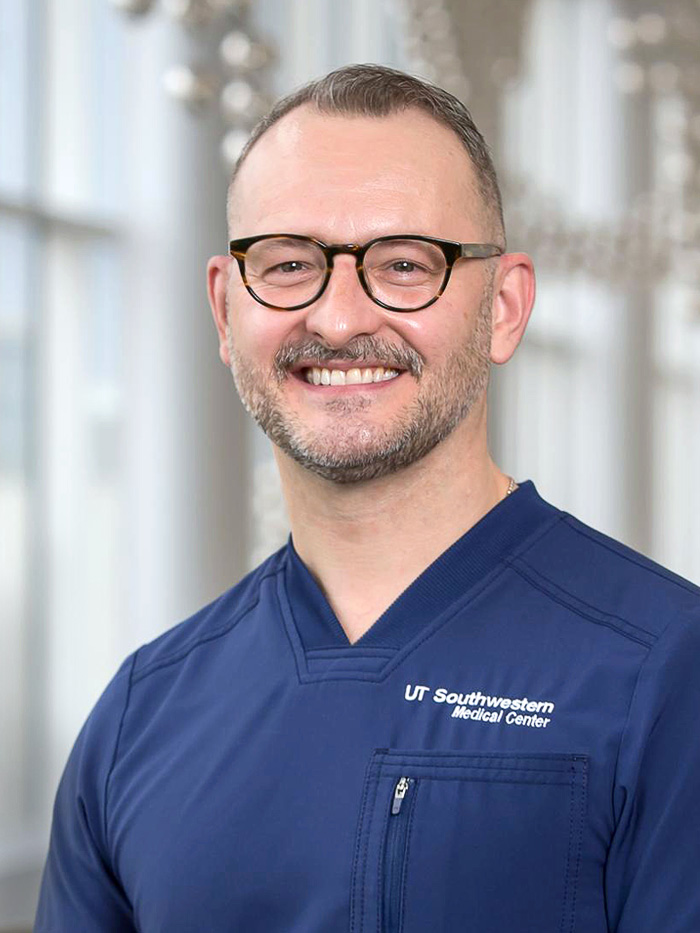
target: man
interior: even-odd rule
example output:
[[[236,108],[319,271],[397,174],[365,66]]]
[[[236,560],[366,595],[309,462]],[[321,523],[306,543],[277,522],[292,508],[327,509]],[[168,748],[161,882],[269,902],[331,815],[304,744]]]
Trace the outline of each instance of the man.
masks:
[[[700,590],[541,500],[531,481],[516,485],[488,455],[485,393],[490,363],[506,363],[523,335],[534,297],[533,265],[525,254],[506,253],[499,192],[488,150],[463,106],[446,92],[381,66],[352,66],[333,73],[282,101],[252,136],[235,173],[229,194],[230,254],[209,261],[209,291],[223,362],[230,367],[243,402],[273,442],[293,530],[289,543],[219,599],[126,660],[79,736],[59,790],[36,931],[221,931],[307,933],[475,930],[479,933],[689,933],[700,930],[699,830]]]

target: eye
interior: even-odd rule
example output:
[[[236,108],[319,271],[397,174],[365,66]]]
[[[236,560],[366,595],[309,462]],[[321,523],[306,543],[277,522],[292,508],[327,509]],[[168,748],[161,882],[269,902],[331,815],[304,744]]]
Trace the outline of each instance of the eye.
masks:
[[[381,265],[370,270],[371,276],[384,278],[388,280],[393,280],[398,284],[403,281],[409,280],[413,283],[434,275],[434,271],[429,265],[406,258],[396,258],[387,261]]]
[[[421,267],[416,264],[408,260],[397,260],[391,264],[392,271],[403,273],[410,273]]]
[[[297,260],[288,260],[273,266],[268,269],[268,272],[273,272],[278,271],[284,273],[291,273],[303,271],[303,269],[309,267],[304,263]]]

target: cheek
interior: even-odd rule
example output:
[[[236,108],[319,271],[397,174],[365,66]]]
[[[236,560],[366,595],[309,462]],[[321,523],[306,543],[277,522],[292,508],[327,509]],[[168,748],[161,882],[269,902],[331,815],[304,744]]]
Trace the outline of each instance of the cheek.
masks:
[[[396,332],[400,334],[404,341],[419,352],[429,366],[434,363],[439,363],[445,354],[465,340],[466,336],[466,325],[464,317],[459,308],[437,304],[415,314],[408,320],[401,322],[401,326],[396,328]]]
[[[231,338],[235,352],[252,363],[265,368],[270,366],[275,354],[290,336],[295,323],[281,313],[266,309],[244,292],[242,296],[236,289],[229,300],[229,322]]]

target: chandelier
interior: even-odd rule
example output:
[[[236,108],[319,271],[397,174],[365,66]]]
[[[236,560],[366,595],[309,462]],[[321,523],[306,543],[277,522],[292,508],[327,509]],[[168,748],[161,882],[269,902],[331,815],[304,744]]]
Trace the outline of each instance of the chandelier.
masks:
[[[276,59],[276,53],[271,44],[254,35],[250,20],[251,0],[137,0],[110,0],[113,6],[133,18],[143,17],[157,8],[188,31],[192,36],[203,40],[213,36],[218,44],[218,65],[190,63],[176,63],[163,73],[163,88],[173,98],[195,111],[218,105],[223,127],[221,146],[222,156],[227,169],[233,166],[255,123],[270,107],[272,102],[263,90],[265,72]]]

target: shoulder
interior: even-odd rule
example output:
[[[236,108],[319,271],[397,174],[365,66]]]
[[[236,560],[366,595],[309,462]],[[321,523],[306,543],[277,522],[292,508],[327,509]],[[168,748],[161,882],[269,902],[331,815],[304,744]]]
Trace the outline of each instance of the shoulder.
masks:
[[[175,671],[197,646],[223,638],[251,613],[258,604],[263,586],[276,577],[284,567],[286,547],[276,552],[227,591],[186,619],[132,653],[122,663],[94,706],[81,731],[73,751],[73,764],[82,768],[95,764],[101,767],[112,765],[119,748],[127,714],[134,704],[134,694],[139,691],[137,685],[148,679],[149,673],[166,668]],[[112,747],[112,759],[104,756]]]
[[[695,619],[700,626],[700,587],[667,569],[639,552],[591,527],[568,513],[560,512],[561,519],[516,555],[511,562],[514,569],[553,599],[566,604],[584,618],[606,622],[621,633],[651,647],[675,619]]]
[[[235,585],[199,610],[152,641],[144,645],[136,652],[131,675],[132,680],[140,680],[154,670],[167,665],[174,664],[188,656],[199,645],[224,637],[251,614],[259,603],[263,587],[281,573],[285,565],[286,546],[273,554],[259,566],[244,577]]]

